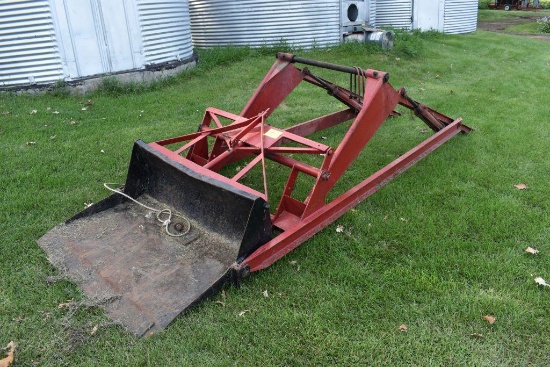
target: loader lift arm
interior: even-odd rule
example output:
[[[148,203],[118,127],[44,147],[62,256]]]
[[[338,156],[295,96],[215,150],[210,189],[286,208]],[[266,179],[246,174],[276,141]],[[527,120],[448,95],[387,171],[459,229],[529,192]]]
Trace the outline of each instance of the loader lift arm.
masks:
[[[216,172],[224,165],[254,154],[255,159],[231,179],[235,183],[258,163],[269,159],[289,167],[291,171],[276,210],[271,216],[272,225],[283,232],[263,245],[239,263],[238,267],[256,271],[267,267],[376,191],[392,179],[458,133],[471,131],[461,120],[448,117],[410,98],[403,87],[396,91],[389,83],[389,74],[381,71],[336,65],[302,58],[290,54],[278,53],[276,61],[239,115],[230,115],[219,110],[209,109],[198,133],[166,141],[156,142],[161,146],[182,141],[194,140],[178,150],[178,154],[193,145],[186,158]],[[398,104],[411,110],[436,133],[431,137],[328,204],[326,200],[327,195]],[[325,89],[327,93],[343,103],[349,108],[284,129],[278,129],[265,123],[265,120],[302,81]],[[336,149],[308,139],[308,135],[354,118],[353,123]],[[297,68],[295,63],[339,71],[350,74],[350,89],[344,88],[314,75],[307,67]],[[292,193],[298,174],[314,176],[315,182],[307,198],[303,202],[293,198]],[[322,154],[326,157],[320,167],[314,167],[283,155],[283,153]],[[232,119],[233,123],[223,128],[216,118],[216,113]],[[303,148],[285,148],[280,146],[283,140],[302,144]],[[216,138],[212,152],[207,154],[206,143],[207,136]],[[264,165],[263,172],[265,192],[257,194],[267,200],[268,196]],[[216,122],[217,127],[209,128],[212,121]]]

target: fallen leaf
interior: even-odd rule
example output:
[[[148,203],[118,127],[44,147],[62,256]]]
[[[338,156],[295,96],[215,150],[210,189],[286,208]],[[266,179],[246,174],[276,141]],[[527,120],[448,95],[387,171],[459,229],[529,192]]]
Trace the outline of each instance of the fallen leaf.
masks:
[[[400,61],[400,58],[398,57],[395,58],[396,61]]]
[[[515,187],[519,190],[523,190],[528,189],[528,186],[527,185],[523,183],[518,183],[520,184],[515,184],[514,187]]]
[[[525,250],[525,252],[535,255],[539,253],[539,250],[535,249],[531,247],[527,247]]]
[[[6,347],[2,349],[4,349],[7,356],[4,358],[0,360],[0,367],[7,367],[13,364],[14,360],[14,355],[16,347],[16,344],[12,341],[10,341]]]
[[[533,280],[539,285],[543,286],[550,287],[550,283],[549,285],[542,277],[538,277]]]
[[[88,109],[86,107],[82,107],[81,109],[82,111],[86,111]]]
[[[338,225],[336,229],[336,232],[340,233],[344,231],[344,226],[342,225]]]
[[[68,301],[64,303],[60,303],[58,306],[59,309],[71,306],[73,303],[74,305],[74,301],[75,300],[72,299],[68,300]]]
[[[100,153],[104,154],[106,152],[103,150],[104,149],[100,150]]]
[[[32,114],[36,114],[37,112],[37,110],[33,110],[29,113],[32,115]]]
[[[262,292],[264,297],[267,298],[269,297],[268,290],[265,290]]]
[[[483,335],[479,333],[473,333],[469,335],[473,336],[471,337],[482,338],[483,336]]]
[[[408,219],[401,217],[400,216],[400,221],[407,222],[408,222]]]
[[[493,323],[494,325],[495,320],[496,320],[494,316],[490,315],[485,315],[481,317],[483,318],[481,319],[483,319],[488,322],[488,323],[492,325]]]
[[[8,111],[4,111],[3,110],[2,115],[8,115],[11,113]]]
[[[46,110],[49,111],[51,110],[51,107],[47,107]]]
[[[44,319],[46,319],[50,318],[51,314],[51,313],[46,311],[40,310],[37,311],[37,312],[43,315]]]
[[[401,324],[398,329],[399,331],[403,332],[407,332],[408,329],[406,325],[405,324]]]
[[[70,125],[75,125],[76,123],[76,121],[72,120],[70,121]]]
[[[385,215],[383,218],[383,220],[387,220],[389,218],[388,215]]]
[[[292,260],[291,262],[290,260],[290,264],[293,266],[297,265],[297,261],[296,260]]]
[[[57,135],[52,135],[51,137],[50,135],[50,140],[55,140],[56,136]]]
[[[93,101],[89,99],[84,103],[87,105],[93,105]]]
[[[55,114],[59,114],[60,113],[56,110],[51,113]]]
[[[98,325],[95,325],[90,332],[90,335],[94,335],[97,331],[98,329]]]
[[[224,302],[217,300],[219,301],[214,302],[217,304],[221,305],[223,307],[227,306],[226,305]]]
[[[244,310],[240,312],[239,312],[238,316],[240,317],[247,313],[248,312],[250,312],[250,310]]]
[[[33,141],[29,141],[25,143],[27,144],[25,145],[34,145],[37,143]]]
[[[91,202],[89,203],[84,203],[85,208],[88,208],[92,206],[94,204]]]

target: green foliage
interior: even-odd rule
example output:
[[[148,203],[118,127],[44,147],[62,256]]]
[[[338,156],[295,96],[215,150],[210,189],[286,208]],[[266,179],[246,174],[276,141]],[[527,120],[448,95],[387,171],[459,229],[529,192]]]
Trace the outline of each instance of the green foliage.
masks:
[[[543,33],[550,33],[550,20],[547,19],[547,20],[542,21],[538,24],[540,24],[540,31]]]
[[[478,3],[478,8],[481,9],[489,9],[489,4],[494,3],[494,0],[479,0]]]

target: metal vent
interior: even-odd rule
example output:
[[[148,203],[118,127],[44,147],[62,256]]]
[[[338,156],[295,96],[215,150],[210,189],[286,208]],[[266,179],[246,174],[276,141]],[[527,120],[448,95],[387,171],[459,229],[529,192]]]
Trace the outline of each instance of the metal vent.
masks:
[[[169,61],[189,59],[193,55],[189,11],[189,5],[187,0],[162,1],[162,2],[151,0],[138,0],[138,15],[141,28],[143,47],[146,64],[157,64]]]
[[[49,2],[45,0],[31,0],[33,1],[0,2],[0,12],[2,20],[0,24],[0,87],[20,86],[51,83],[64,78],[61,60],[58,51]]]

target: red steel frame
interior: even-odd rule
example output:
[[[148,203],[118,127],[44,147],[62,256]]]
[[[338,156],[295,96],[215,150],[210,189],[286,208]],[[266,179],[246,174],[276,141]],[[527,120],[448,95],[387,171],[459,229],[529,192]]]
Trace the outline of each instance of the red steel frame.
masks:
[[[404,89],[395,90],[388,82],[389,74],[375,70],[345,67],[300,58],[293,55],[279,53],[276,61],[240,114],[236,115],[213,108],[208,108],[198,132],[148,144],[153,148],[172,159],[205,176],[211,177],[268,200],[268,185],[266,175],[266,158],[290,168],[290,173],[275,212],[271,214],[272,225],[282,232],[260,247],[240,263],[240,268],[255,271],[266,268],[332,222],[435,149],[460,132],[470,132],[470,128],[463,124],[461,119],[453,119],[409,98]],[[327,195],[389,115],[395,114],[394,110],[397,104],[409,108],[435,132],[432,136],[329,203],[325,203]],[[303,81],[327,90],[329,94],[344,103],[349,108],[284,129],[276,128],[265,123],[272,111]],[[305,137],[311,134],[352,119],[352,124],[336,149]],[[350,88],[346,89],[318,77],[311,73],[307,67],[297,68],[294,63],[310,65],[342,71],[350,74]],[[264,191],[260,192],[240,183],[240,179],[259,163],[262,167]],[[305,201],[296,199],[292,195],[299,173],[313,177],[315,181]],[[217,172],[229,163],[254,158],[232,177],[223,176]],[[322,163],[318,168],[295,159],[296,154],[312,154],[324,156]],[[222,124],[222,120],[231,122],[227,125]],[[293,146],[285,146],[291,141]]]

